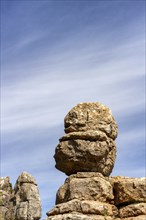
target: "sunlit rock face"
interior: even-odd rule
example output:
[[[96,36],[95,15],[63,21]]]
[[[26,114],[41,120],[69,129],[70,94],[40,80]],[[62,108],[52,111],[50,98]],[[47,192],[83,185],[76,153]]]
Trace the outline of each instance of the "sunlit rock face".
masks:
[[[69,112],[66,116],[64,121],[66,134],[60,138],[58,146],[56,147],[55,154],[56,168],[64,172],[69,176],[58,190],[56,196],[56,205],[52,210],[48,211],[46,220],[146,220],[146,178],[131,178],[118,176],[116,177],[109,177],[114,165],[116,157],[116,147],[115,142],[118,132],[117,125],[109,108],[99,103],[80,103],[72,109]]]
[[[1,185],[2,203],[0,207],[1,209],[1,219],[4,220],[39,220],[41,217],[41,212],[42,212],[41,208],[41,204],[39,195],[39,191],[35,180],[33,176],[26,172],[23,172],[18,178],[15,185],[14,189],[12,189],[12,187],[9,181],[9,177],[4,178],[0,180]]]
[[[78,172],[100,172],[105,176],[109,176],[112,171],[115,162],[116,156],[116,146],[114,141],[117,136],[118,132],[116,121],[115,121],[109,108],[97,102],[98,103],[81,103],[76,106],[72,109],[69,112],[66,116],[64,121],[65,129],[66,134],[61,138],[60,137],[60,142],[56,148],[55,154],[56,168],[62,171],[68,175],[74,174]]]
[[[8,177],[1,177],[0,180],[0,218],[1,220],[5,220],[5,216],[6,212],[9,210],[10,204],[10,199],[12,195],[12,187],[10,182],[10,178]]]

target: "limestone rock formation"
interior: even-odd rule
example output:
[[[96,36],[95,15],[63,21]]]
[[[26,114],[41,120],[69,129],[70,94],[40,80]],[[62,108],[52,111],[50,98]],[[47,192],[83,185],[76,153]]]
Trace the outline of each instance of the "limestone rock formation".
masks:
[[[90,130],[97,131],[101,131],[107,134],[107,136],[113,139],[115,139],[117,136],[118,131],[117,129],[117,125],[112,115],[111,110],[107,107],[100,103],[96,102],[90,103],[91,102],[87,103],[81,103],[79,104],[69,111],[64,120],[65,124],[65,132],[68,133],[76,131],[86,131]]]
[[[100,103],[80,103],[69,112],[65,118],[65,130],[66,134],[61,138],[55,152],[56,168],[71,176],[66,179],[64,184],[60,187],[56,195],[56,206],[47,213],[47,220],[146,220],[146,178],[111,177],[109,177],[110,174],[114,165],[116,154],[116,147],[114,141],[117,136],[117,125],[109,109]]]
[[[119,177],[110,177],[110,181],[113,185],[114,191],[115,196],[114,197],[115,204],[118,205],[128,204],[135,203],[146,202],[146,178],[137,178]]]
[[[51,211],[47,212],[48,218],[45,220],[66,220],[70,219],[89,220],[111,220],[146,220],[146,178],[139,178],[117,177],[104,177],[101,173],[91,172],[79,172],[81,173],[74,174],[67,178],[65,182],[59,189],[56,196],[56,205]]]
[[[56,204],[69,201],[73,199],[86,200],[98,201],[103,202],[111,203],[114,198],[112,185],[111,185],[109,181],[107,181],[105,177],[100,173],[90,172],[84,173],[86,172],[81,172],[83,173],[78,173],[70,176],[65,182],[63,186],[61,186],[57,193],[56,198]]]
[[[65,130],[66,134],[61,138],[60,137],[60,142],[56,148],[55,155],[54,155],[56,162],[56,168],[64,172],[68,175],[74,174],[78,172],[100,172],[105,176],[109,176],[113,168],[116,157],[116,146],[114,141],[117,136],[118,131],[116,123],[109,108],[99,103],[81,103],[76,106],[69,112],[65,118]]]
[[[18,178],[14,188],[14,190],[13,191],[9,182],[9,178],[8,177],[3,179],[1,179],[2,185],[2,196],[5,191],[9,192],[7,194],[9,195],[7,199],[5,199],[5,201],[7,205],[4,206],[6,209],[2,211],[3,220],[39,220],[41,217],[41,205],[38,188],[35,179],[31,175],[26,172],[23,172]]]
[[[5,215],[9,208],[10,204],[10,200],[12,193],[12,186],[10,182],[10,178],[9,177],[3,178],[4,177],[0,178],[0,219],[3,220],[5,219]]]

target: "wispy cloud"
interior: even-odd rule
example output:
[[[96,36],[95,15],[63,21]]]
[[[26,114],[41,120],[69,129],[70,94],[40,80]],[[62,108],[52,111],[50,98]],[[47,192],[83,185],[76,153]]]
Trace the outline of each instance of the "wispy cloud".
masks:
[[[145,42],[144,33],[144,17],[143,2],[119,1],[90,2],[86,1],[85,5],[81,1],[77,2],[35,2],[35,5],[28,1],[14,1],[11,3],[7,1],[1,5],[3,10],[2,17],[2,66],[1,85],[2,89],[1,98],[1,106],[2,160],[1,164],[2,170],[2,175],[10,175],[13,184],[20,173],[25,170],[34,175],[39,185],[44,211],[43,216],[45,216],[45,212],[54,205],[55,199],[55,193],[66,177],[65,175],[54,168],[55,162],[53,158],[54,152],[59,138],[64,134],[63,127],[63,119],[69,110],[79,102],[90,101],[98,101],[110,107],[119,125],[119,136],[117,140],[117,159],[113,175],[138,176],[144,176],[144,146],[145,136],[144,132],[145,98],[144,92],[145,88],[145,53],[144,46]]]

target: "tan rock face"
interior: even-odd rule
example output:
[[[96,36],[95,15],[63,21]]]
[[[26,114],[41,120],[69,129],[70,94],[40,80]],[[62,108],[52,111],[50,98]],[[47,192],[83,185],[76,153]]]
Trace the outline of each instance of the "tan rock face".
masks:
[[[99,172],[106,176],[108,176],[111,172],[113,168],[116,156],[116,148],[115,144],[113,140],[108,138],[104,135],[103,141],[97,141],[99,140],[94,141],[78,139],[73,139],[62,141],[60,143],[57,147],[56,149],[55,158],[57,162],[55,167],[63,171],[68,175],[79,172],[83,171],[86,172],[90,172],[94,171],[95,172]]]
[[[64,121],[65,127],[65,132],[68,133],[76,131],[80,131],[95,130],[101,131],[107,134],[107,136],[113,139],[115,139],[117,136],[118,131],[117,129],[117,125],[112,115],[111,110],[102,104],[101,104],[97,102],[95,103],[81,103],[74,107],[66,116]]]
[[[146,203],[133,203],[135,204],[131,204],[123,207],[119,209],[119,216],[120,218],[131,217],[142,215],[146,215]]]
[[[89,215],[84,214],[80,213],[73,213],[75,212],[71,213],[61,214],[57,215],[48,217],[46,220],[113,220],[113,217],[108,216],[96,215],[89,214]]]
[[[140,215],[135,217],[121,218],[116,218],[116,220],[146,220],[146,215]]]
[[[69,175],[79,172],[100,172],[105,176],[109,176],[113,168],[116,157],[116,147],[114,141],[117,135],[117,126],[115,121],[109,109],[103,105],[99,103],[80,103],[70,111],[65,118],[65,132],[68,132],[61,139],[60,137],[60,142],[56,148],[54,157],[56,161],[56,168],[64,172]]]
[[[2,178],[4,177],[0,178],[0,219],[3,220],[5,219],[5,215],[9,208],[10,204],[10,200],[12,192],[12,186],[10,182],[10,178],[8,177]]]
[[[68,213],[75,212],[79,212],[85,214],[93,214],[100,215],[104,216],[104,215],[108,216],[112,216],[114,217],[118,215],[118,210],[115,206],[110,204],[104,203],[98,201],[84,200],[83,201],[76,199],[74,199],[68,202],[57,205],[49,212],[46,214],[49,216],[55,215]]]
[[[112,201],[114,197],[113,194],[113,190],[112,186],[109,181],[108,181],[99,173],[84,173],[84,175],[81,173],[77,173],[77,176],[76,174],[72,175],[67,179],[65,183],[58,191],[56,197],[56,202],[57,204],[69,201],[73,199],[84,200],[91,200],[105,202],[110,202]]]
[[[4,178],[4,182],[2,179],[2,188],[6,190],[7,188],[7,191],[12,193],[7,198],[3,196],[5,198],[5,204],[3,200],[3,207],[5,208],[1,208],[3,217],[2,220],[39,220],[41,217],[41,204],[39,196],[39,192],[35,180],[31,175],[26,172],[23,172],[18,178],[13,191],[11,188],[11,185],[9,184],[9,180],[8,178]],[[5,190],[4,192],[3,190],[3,195],[4,195]]]
[[[109,176],[113,168],[116,157],[116,146],[114,141],[118,133],[117,125],[110,110],[105,106],[99,103],[80,103],[68,112],[64,120],[65,130],[65,135],[59,139],[59,143],[56,148],[54,157],[56,162],[56,168],[62,171],[68,175],[70,175],[59,189],[56,196],[56,205],[52,210],[47,213],[48,217],[46,220],[146,220],[146,178],[110,177]]]
[[[110,178],[111,183],[113,184],[115,195],[115,203],[116,205],[123,204],[137,203],[142,202],[146,202],[146,178],[132,178],[118,177],[117,177]]]

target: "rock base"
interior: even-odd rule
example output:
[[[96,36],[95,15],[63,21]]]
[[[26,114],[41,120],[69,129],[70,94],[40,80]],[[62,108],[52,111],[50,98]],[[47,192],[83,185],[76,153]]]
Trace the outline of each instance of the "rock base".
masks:
[[[101,173],[91,172],[79,172],[68,177],[63,185],[59,189],[56,196],[56,205],[51,211],[47,212],[48,218],[45,220],[109,220],[146,220],[146,178],[139,178],[117,177],[104,177]]]

